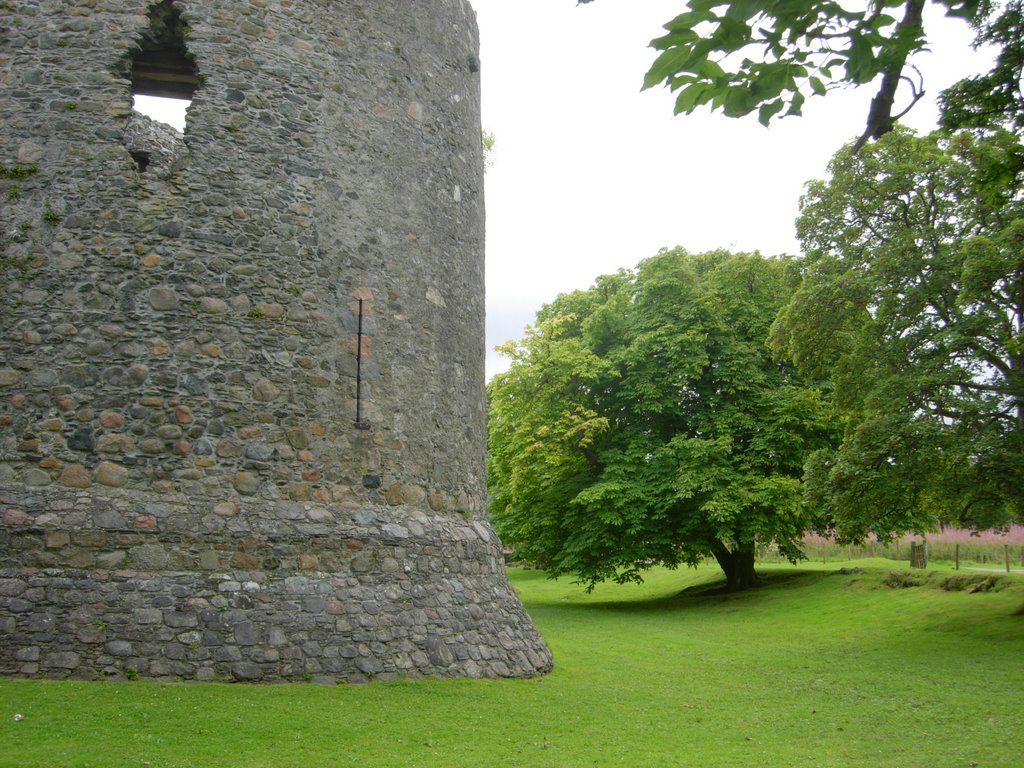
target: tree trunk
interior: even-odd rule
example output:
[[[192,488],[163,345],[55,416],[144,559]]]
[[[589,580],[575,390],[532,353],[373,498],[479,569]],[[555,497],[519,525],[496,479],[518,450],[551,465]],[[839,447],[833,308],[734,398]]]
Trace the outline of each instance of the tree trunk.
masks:
[[[714,554],[717,561],[726,576],[727,587],[728,591],[739,591],[753,586],[756,582],[756,575],[754,570],[755,556],[753,545],[748,549],[744,549],[732,551],[723,546],[716,550]]]

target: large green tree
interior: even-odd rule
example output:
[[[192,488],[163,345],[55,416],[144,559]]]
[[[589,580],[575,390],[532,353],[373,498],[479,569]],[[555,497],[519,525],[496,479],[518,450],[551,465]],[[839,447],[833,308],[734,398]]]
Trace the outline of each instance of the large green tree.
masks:
[[[1024,60],[1024,17],[1020,0],[861,0],[854,2],[830,0],[688,0],[679,4],[684,11],[664,25],[665,32],[650,44],[660,52],[644,79],[645,89],[664,83],[676,94],[675,112],[688,114],[705,105],[734,118],[754,112],[765,126],[777,115],[799,115],[806,98],[838,87],[878,83],[857,147],[890,131],[900,117],[923,96],[927,80],[910,64],[911,56],[929,46],[923,11],[929,2],[950,16],[963,18],[977,30],[977,42],[1000,47],[1001,54],[990,73],[966,78],[942,96],[944,127],[990,124],[1023,124],[1020,82]],[[905,96],[897,103],[897,88],[905,84]]]
[[[988,73],[965,78],[941,94],[940,103],[942,110],[940,125],[948,129],[1005,126],[1020,131],[1024,128],[1024,96],[1021,89],[1021,82],[1024,75],[1024,1],[1010,0],[1001,4],[990,3],[981,6],[981,13],[976,14],[974,24],[977,31],[977,44],[999,48],[992,70]]]
[[[774,545],[791,558],[799,555],[795,543],[815,522],[801,503],[801,472],[807,453],[829,443],[832,413],[817,387],[771,357],[765,341],[773,319],[794,289],[799,276],[793,260],[717,252],[693,256],[677,248],[643,261],[635,271],[603,276],[589,290],[563,295],[542,310],[524,340],[504,347],[513,363],[489,385],[489,457],[490,513],[503,540],[553,576],[572,574],[590,587],[602,580],[640,581],[642,571],[658,563],[672,568],[713,556],[724,570],[729,588],[743,588],[753,584],[755,547]]]
[[[1006,131],[985,138],[966,133],[918,137],[900,128],[856,155],[848,146],[832,159],[829,180],[810,183],[801,205],[798,232],[805,254],[803,283],[778,318],[772,344],[808,375],[829,375],[846,422],[845,438],[839,450],[821,450],[808,461],[807,496],[843,538],[857,540],[872,532],[884,537],[908,530],[925,532],[942,519],[982,527],[1008,522],[1024,508],[1024,209],[1020,201],[1024,148]]]

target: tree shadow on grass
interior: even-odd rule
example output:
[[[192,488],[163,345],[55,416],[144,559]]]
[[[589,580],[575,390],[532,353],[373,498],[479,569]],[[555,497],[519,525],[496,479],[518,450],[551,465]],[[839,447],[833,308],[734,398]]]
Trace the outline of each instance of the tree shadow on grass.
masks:
[[[718,597],[743,598],[777,591],[790,587],[802,586],[835,572],[803,570],[788,571],[759,571],[754,585],[742,590],[731,590],[723,578],[712,582],[688,586],[681,590],[676,597],[683,597],[700,599]]]
[[[584,612],[622,612],[637,613],[714,608],[741,608],[767,601],[789,590],[809,586],[838,573],[837,571],[804,569],[788,571],[772,569],[758,572],[758,581],[754,586],[738,591],[728,590],[725,578],[716,578],[689,585],[680,590],[646,597],[639,595],[633,598],[619,599],[602,596],[599,591],[593,595],[569,594],[559,599],[535,597],[529,601],[531,609],[543,606],[558,607],[561,611],[569,608]],[[615,589],[629,589],[631,585],[626,585]],[[636,586],[638,591],[643,590],[644,586]]]

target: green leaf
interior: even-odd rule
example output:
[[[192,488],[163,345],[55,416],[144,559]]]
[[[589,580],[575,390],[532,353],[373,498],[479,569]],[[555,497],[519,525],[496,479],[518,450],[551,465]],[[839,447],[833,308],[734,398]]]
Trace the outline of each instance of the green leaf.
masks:
[[[691,47],[687,46],[668,48],[657,58],[645,76],[642,91],[668,80],[674,75],[681,71],[693,71],[691,62],[694,57],[694,53]]]
[[[712,87],[705,83],[698,82],[692,84],[680,91],[676,99],[675,106],[675,114],[685,113],[689,114],[698,106],[706,102],[711,95]]]
[[[801,92],[795,91],[790,102],[790,106],[786,113],[787,116],[800,115],[805,98]]]
[[[765,101],[775,99],[786,89],[795,89],[795,84],[790,76],[788,65],[780,62],[765,64],[753,72],[751,91],[752,95],[759,101]]]
[[[745,22],[760,12],[764,5],[763,0],[733,0],[727,4],[728,6],[725,17],[735,21]]]
[[[681,32],[689,30],[700,23],[714,18],[713,14],[705,12],[691,11],[679,15],[664,25],[664,29],[673,32]]]
[[[782,99],[777,99],[761,106],[759,110],[758,120],[763,125],[767,127],[769,125],[771,118],[778,114],[784,107],[784,103]]]
[[[871,28],[875,30],[880,30],[896,24],[897,20],[892,16],[885,14],[881,14],[873,18],[871,25]]]
[[[851,33],[851,44],[845,66],[847,78],[856,83],[862,83],[871,80],[877,73],[874,51],[870,42],[865,35],[855,31]]]
[[[704,78],[712,80],[724,77],[726,74],[725,70],[716,62],[711,60],[706,60],[696,70],[697,74]]]

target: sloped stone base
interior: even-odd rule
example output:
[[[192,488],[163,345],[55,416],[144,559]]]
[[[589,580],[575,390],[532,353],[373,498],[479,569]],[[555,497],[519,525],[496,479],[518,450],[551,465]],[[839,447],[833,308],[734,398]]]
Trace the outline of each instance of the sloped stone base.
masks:
[[[133,527],[140,516],[123,516],[108,499],[83,498],[81,505],[65,514],[8,507],[0,531],[0,674],[85,679],[129,677],[211,680],[357,682],[401,677],[525,677],[549,671],[552,657],[507,582],[497,539],[487,524],[401,508],[354,511],[315,505],[288,505],[289,514],[306,513],[302,520],[282,521],[271,530],[211,531],[206,536]],[[81,526],[84,515],[90,524],[76,530],[61,526],[69,516]],[[329,532],[324,517],[332,518]]]

